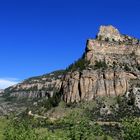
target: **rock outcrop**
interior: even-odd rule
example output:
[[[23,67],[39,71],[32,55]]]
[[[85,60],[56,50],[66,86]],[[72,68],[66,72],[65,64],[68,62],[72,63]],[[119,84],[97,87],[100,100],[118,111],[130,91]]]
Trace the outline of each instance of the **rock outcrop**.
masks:
[[[129,63],[127,62],[128,60],[130,64],[132,62],[130,61],[131,59],[135,59],[135,63],[134,60],[133,60],[132,63],[136,65],[140,65],[140,44],[139,40],[125,35],[121,35],[117,29],[116,29],[112,26],[101,26],[98,34],[97,39],[90,39],[87,41],[86,56],[85,60],[86,58],[92,64],[94,64],[96,60],[97,61],[104,61],[108,64],[113,65],[114,62],[114,64],[123,62],[124,63]],[[123,59],[120,59],[121,58]]]
[[[133,101],[135,106],[139,109],[140,109],[140,87],[133,87],[131,90],[126,93],[126,95],[125,95],[128,101]]]
[[[68,103],[73,102],[87,101],[92,100],[99,96],[115,96],[122,95],[128,92],[131,86],[130,81],[135,79],[140,80],[140,41],[136,38],[125,35],[120,34],[120,32],[115,27],[111,26],[101,26],[98,34],[95,39],[89,39],[87,42],[86,50],[81,60],[78,60],[77,64],[73,65],[66,71],[62,71],[56,72],[46,75],[39,77],[31,78],[26,80],[22,83],[16,85],[5,89],[4,94],[9,96],[21,98],[25,97],[26,98],[47,98],[51,97],[56,93],[61,94],[64,101]],[[71,69],[74,65],[75,69]]]
[[[98,96],[113,96],[122,95],[126,93],[129,89],[129,82],[127,82],[131,79],[135,79],[136,77],[135,75],[127,73],[127,72],[122,71],[104,70],[106,71],[90,70],[84,70],[81,72],[75,71],[75,72],[67,74],[65,77],[63,84],[63,93],[64,99],[67,103],[72,102],[87,101],[95,99]]]
[[[87,45],[84,59],[89,62],[89,66],[84,70],[80,71],[72,71],[68,73],[65,77],[62,85],[63,93],[63,97],[64,99],[67,103],[72,102],[77,102],[81,101],[92,100],[98,96],[113,96],[122,95],[129,91],[129,81],[132,79],[137,79],[140,75],[140,45],[139,40],[129,36],[121,35],[117,29],[112,26],[101,26],[98,35],[96,39],[90,39],[87,41]]]
[[[99,32],[97,37],[99,40],[103,40],[106,41],[104,40],[115,41],[120,41],[121,40],[121,36],[118,30],[118,29],[115,28],[111,25],[107,27],[105,26],[100,26]]]
[[[4,95],[7,96],[21,98],[48,98],[53,96],[55,92],[56,93],[59,92],[61,87],[62,82],[61,78],[62,80],[63,72],[65,71],[57,71],[41,76],[31,78],[24,81],[23,82],[16,85],[10,87],[4,90]]]

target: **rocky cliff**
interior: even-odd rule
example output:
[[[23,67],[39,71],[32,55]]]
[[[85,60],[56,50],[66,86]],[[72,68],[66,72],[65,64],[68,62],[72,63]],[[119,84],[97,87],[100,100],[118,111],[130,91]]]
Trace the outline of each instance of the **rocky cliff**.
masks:
[[[48,98],[53,96],[55,92],[56,93],[59,92],[60,88],[61,88],[63,72],[65,72],[62,70],[60,71],[56,71],[49,74],[44,75],[36,77],[33,77],[26,80],[21,83],[18,84],[10,87],[4,90],[4,95],[7,96],[21,98]]]
[[[130,81],[133,79],[139,79],[140,77],[140,43],[138,39],[125,35],[121,35],[119,31],[115,28],[112,26],[101,26],[98,34],[96,39],[89,39],[87,42],[86,51],[83,59],[87,61],[89,64],[84,70],[78,71],[71,71],[67,74],[66,75],[63,81],[62,87],[63,91],[63,97],[64,99],[67,103],[72,102],[76,102],[88,100],[92,100],[98,96],[116,96],[125,94],[131,87]]]
[[[117,71],[106,69],[108,70],[103,71],[93,70],[84,70],[81,72],[76,71],[72,73],[67,74],[65,77],[62,88],[63,88],[64,100],[67,102],[75,102],[91,100],[95,99],[98,96],[116,96],[125,94],[129,89],[129,81],[130,79],[134,79],[138,78],[134,75],[130,73],[122,71]]]
[[[21,98],[25,97],[26,98],[42,98],[46,97],[47,98],[52,97],[56,93],[60,94],[61,91],[62,98],[66,103],[73,102],[86,101],[92,100],[99,96],[115,96],[122,95],[128,92],[132,88],[137,86],[134,81],[140,81],[140,41],[133,37],[126,35],[122,35],[115,27],[111,26],[101,26],[97,35],[96,39],[90,39],[87,41],[86,50],[83,55],[81,59],[80,59],[75,63],[69,66],[66,71],[59,71],[38,77],[31,78],[17,85],[8,88],[4,90],[5,95],[10,96]]]

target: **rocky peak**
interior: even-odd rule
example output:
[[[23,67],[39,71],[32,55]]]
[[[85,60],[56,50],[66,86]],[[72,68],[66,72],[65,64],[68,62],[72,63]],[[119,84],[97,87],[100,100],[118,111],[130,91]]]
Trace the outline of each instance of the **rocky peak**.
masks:
[[[98,39],[101,40],[105,40],[103,41],[107,40],[112,41],[117,41],[121,40],[121,36],[118,30],[119,29],[117,29],[111,25],[107,26],[100,26],[99,32],[97,36]]]
[[[101,26],[98,34],[96,39],[89,39],[87,42],[86,51],[81,59],[80,59],[65,71],[58,71],[47,75],[31,78],[15,86],[13,86],[5,90],[4,92],[11,96],[21,97],[36,98],[44,98],[44,97],[48,98],[52,97],[56,93],[61,93],[63,100],[68,103],[71,102],[87,101],[92,100],[99,96],[113,96],[124,95],[130,88],[130,81],[135,80],[140,80],[140,44],[138,39],[125,35],[121,35],[119,31],[114,26],[108,25],[110,26]]]
[[[113,96],[124,95],[129,89],[130,80],[139,78],[140,76],[140,47],[139,40],[135,38],[125,35],[121,35],[119,31],[114,27],[110,25],[108,26],[101,26],[99,30],[99,32],[96,39],[89,39],[87,42],[86,50],[85,54],[85,58],[89,64],[84,70],[80,71],[72,71],[71,73],[67,73],[63,82],[62,88],[63,90],[64,100],[67,102],[77,102],[85,100],[87,101],[92,100],[98,96]]]
[[[91,62],[90,63],[94,65],[96,61],[104,61],[110,65],[114,65],[112,64],[118,62],[118,58],[121,61],[118,63],[122,63],[124,61],[126,62],[128,59],[124,56],[131,56],[135,55],[137,59],[135,64],[140,64],[140,43],[139,39],[134,38],[127,35],[121,35],[119,31],[114,27],[111,25],[107,26],[101,26],[99,30],[99,32],[96,39],[89,39],[87,42],[87,47],[85,55],[87,60]],[[125,57],[127,59],[125,60],[123,60],[119,58]]]

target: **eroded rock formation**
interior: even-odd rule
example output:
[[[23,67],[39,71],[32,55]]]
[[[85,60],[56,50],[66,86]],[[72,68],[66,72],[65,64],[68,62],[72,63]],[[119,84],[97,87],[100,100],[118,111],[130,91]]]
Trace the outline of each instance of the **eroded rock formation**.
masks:
[[[66,75],[62,86],[63,92],[63,96],[64,100],[68,103],[71,102],[78,102],[84,100],[92,100],[98,96],[113,96],[122,95],[126,93],[129,89],[129,83],[130,79],[136,79],[140,74],[140,47],[139,40],[129,36],[121,35],[117,29],[112,26],[101,26],[98,35],[96,39],[90,39],[87,41],[87,45],[85,55],[85,59],[89,62],[89,66],[85,69],[87,70],[77,71],[71,72]]]
[[[93,70],[84,70],[81,72],[75,72],[67,74],[64,80],[63,85],[63,91],[64,99],[67,103],[71,102],[75,102],[91,100],[95,99],[98,96],[113,96],[122,95],[126,93],[129,89],[129,85],[128,81],[131,79],[135,79],[137,77],[132,74],[126,73],[128,72],[118,71],[108,70],[101,72],[103,71]]]
[[[53,96],[55,92],[56,93],[59,92],[61,87],[62,82],[61,78],[62,80],[63,72],[65,71],[57,71],[41,76],[31,78],[24,81],[23,82],[5,89],[4,94],[7,96],[21,98],[48,98]]]
[[[31,78],[17,85],[5,89],[4,94],[7,95],[16,97],[20,98],[24,97],[31,98],[42,98],[47,97],[47,98],[51,97],[56,93],[60,94],[61,91],[62,98],[66,103],[72,102],[76,102],[83,101],[92,100],[98,96],[115,96],[122,95],[129,91],[131,85],[130,81],[134,79],[140,80],[140,41],[136,38],[125,35],[120,34],[120,32],[115,27],[111,26],[101,26],[98,33],[97,38],[93,39],[89,39],[87,42],[86,50],[82,59],[85,61],[79,60],[78,66],[77,64],[74,69],[70,69],[70,68],[66,71],[53,73],[39,77]],[[84,67],[83,66],[85,62],[89,62]],[[79,68],[79,65],[82,65],[82,69]]]

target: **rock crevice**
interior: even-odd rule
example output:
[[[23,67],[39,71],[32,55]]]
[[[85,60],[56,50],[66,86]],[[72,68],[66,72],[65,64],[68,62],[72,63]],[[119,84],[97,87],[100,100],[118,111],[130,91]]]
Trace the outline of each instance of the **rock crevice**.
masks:
[[[85,70],[81,72],[81,76],[79,76],[80,74],[80,72],[75,71],[75,72],[67,74],[64,79],[63,86],[62,84],[63,89],[63,93],[64,99],[67,103],[72,102],[77,102],[81,101],[92,100],[98,96],[113,96],[122,95],[126,93],[128,91],[129,87],[128,81],[133,77],[128,76],[127,73],[126,73],[122,71],[105,71],[102,73],[97,72],[99,71],[89,70]],[[68,84],[69,83],[71,84]]]
[[[125,35],[120,34],[119,30],[114,27],[110,25],[108,26],[101,26],[98,34],[96,39],[90,39],[87,41],[87,45],[85,50],[84,55],[77,65],[75,64],[74,70],[70,69],[66,71],[57,71],[43,76],[31,78],[17,85],[8,88],[4,90],[4,94],[8,94],[8,95],[20,98],[24,97],[31,98],[42,98],[49,97],[47,98],[53,97],[54,93],[61,93],[63,98],[65,102],[69,103],[70,102],[74,102],[87,101],[92,100],[99,96],[116,96],[125,94],[129,89],[129,83],[130,79],[136,79],[140,80],[140,41],[136,38]],[[89,62],[86,64],[84,63]]]

